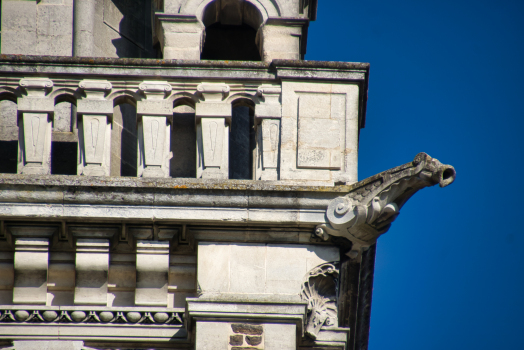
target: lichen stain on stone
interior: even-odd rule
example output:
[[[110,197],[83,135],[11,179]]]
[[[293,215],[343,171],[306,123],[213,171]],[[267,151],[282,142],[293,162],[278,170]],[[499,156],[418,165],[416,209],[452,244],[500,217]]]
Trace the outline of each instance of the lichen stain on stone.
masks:
[[[186,189],[189,187],[185,185],[176,185],[172,187],[175,189]]]

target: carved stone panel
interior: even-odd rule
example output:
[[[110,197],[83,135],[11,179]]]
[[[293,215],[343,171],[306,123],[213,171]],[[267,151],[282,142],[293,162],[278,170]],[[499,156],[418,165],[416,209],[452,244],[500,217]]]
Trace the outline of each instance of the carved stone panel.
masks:
[[[43,159],[44,145],[46,137],[46,133],[48,126],[48,118],[47,113],[24,113],[23,121],[24,135],[25,157],[26,163],[42,163]]]
[[[345,136],[345,95],[341,94],[309,93],[299,93],[298,127],[297,167],[309,168],[338,169],[342,168],[342,161],[343,151],[342,146]]]
[[[86,163],[93,164],[102,164],[104,148],[106,122],[107,118],[106,116],[84,116],[83,121],[83,131],[84,141],[85,159]]]
[[[111,130],[111,126],[108,122],[108,117],[100,115],[85,115],[80,119],[79,126],[79,142],[78,144],[79,150],[78,154],[79,160],[77,173],[81,175],[96,176],[109,176],[110,171],[109,160],[110,156]]]
[[[282,110],[280,164],[279,175],[281,180],[298,180],[311,182],[314,178],[316,184],[353,183],[357,181],[358,140],[359,120],[359,85],[295,82],[288,82],[284,81],[282,85]]]
[[[154,165],[161,166],[164,160],[163,154],[164,148],[165,137],[166,117],[144,117],[142,121],[143,122],[145,165]]]

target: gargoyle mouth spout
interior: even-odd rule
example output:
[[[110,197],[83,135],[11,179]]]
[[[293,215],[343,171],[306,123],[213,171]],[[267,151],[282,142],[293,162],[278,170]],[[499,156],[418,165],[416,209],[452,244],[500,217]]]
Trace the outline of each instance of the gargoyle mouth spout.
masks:
[[[441,187],[445,187],[453,183],[456,177],[456,173],[454,167],[449,165],[442,165],[439,170],[439,186]]]

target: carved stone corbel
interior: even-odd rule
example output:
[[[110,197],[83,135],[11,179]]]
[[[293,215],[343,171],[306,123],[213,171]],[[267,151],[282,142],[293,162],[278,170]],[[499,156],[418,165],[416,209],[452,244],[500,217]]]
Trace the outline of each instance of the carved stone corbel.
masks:
[[[438,184],[443,188],[454,181],[456,174],[452,166],[442,164],[437,160],[424,153],[419,153],[412,162],[400,166],[383,172],[354,184],[350,192],[345,196],[336,198],[329,203],[326,213],[326,223],[317,226],[315,234],[325,240],[329,239],[328,235],[344,237],[351,241],[353,245],[347,255],[352,258],[360,259],[361,251],[366,249],[375,243],[378,237],[388,231],[392,223],[397,217],[402,206],[420,189]]]
[[[302,286],[301,296],[302,300],[307,301],[308,305],[308,315],[306,327],[306,334],[315,340],[323,325],[330,326],[338,326],[337,308],[339,267],[337,262],[323,263],[309,271]]]

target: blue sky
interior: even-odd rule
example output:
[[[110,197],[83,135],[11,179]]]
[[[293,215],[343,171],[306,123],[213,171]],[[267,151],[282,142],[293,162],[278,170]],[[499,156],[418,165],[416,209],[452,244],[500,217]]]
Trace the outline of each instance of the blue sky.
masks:
[[[524,349],[524,236],[521,221],[523,216],[520,201],[524,194],[524,103],[524,1],[454,1],[444,0],[366,1],[319,1],[318,19],[310,25],[306,60],[371,62],[366,128],[361,131],[359,173],[360,179],[412,160],[417,153],[422,151],[456,168],[457,176],[455,183],[443,189],[436,187],[421,190],[405,205],[391,230],[378,240],[369,350],[422,349]]]

